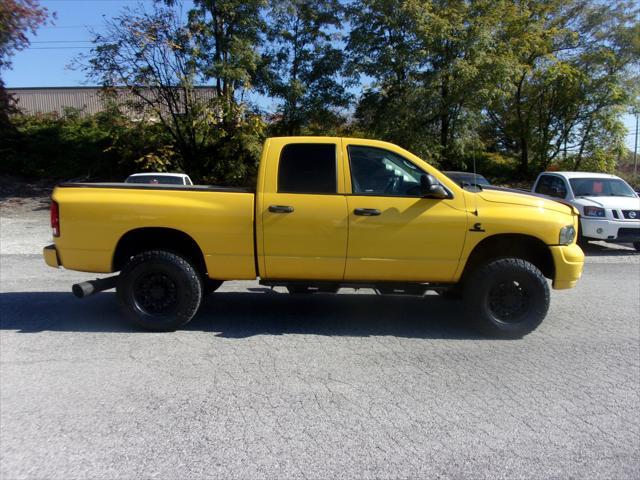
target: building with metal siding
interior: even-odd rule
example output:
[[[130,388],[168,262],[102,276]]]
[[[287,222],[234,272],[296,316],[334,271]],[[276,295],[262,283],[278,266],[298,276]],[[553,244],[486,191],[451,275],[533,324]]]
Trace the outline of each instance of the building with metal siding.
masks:
[[[23,112],[28,114],[43,113],[57,113],[62,115],[66,107],[80,110],[82,114],[91,115],[104,110],[106,103],[99,87],[37,87],[35,88],[10,88],[6,91],[17,100],[17,107]],[[204,101],[215,97],[215,89],[210,87],[195,87],[196,95]],[[116,88],[118,99],[124,102],[137,100],[134,96],[125,90]],[[130,117],[139,119],[140,113],[134,114],[131,110]]]

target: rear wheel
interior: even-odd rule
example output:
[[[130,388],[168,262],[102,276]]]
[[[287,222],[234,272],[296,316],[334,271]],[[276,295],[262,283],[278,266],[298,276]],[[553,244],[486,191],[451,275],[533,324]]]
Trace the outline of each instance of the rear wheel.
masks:
[[[489,336],[501,338],[519,338],[536,329],[545,317],[548,311],[550,294],[548,283],[539,269],[529,262],[515,258],[504,258],[489,262],[475,270],[465,281],[464,298],[469,320],[474,327]]]
[[[117,294],[127,316],[136,324],[146,329],[158,331],[172,331],[188,323],[198,310],[201,301],[203,288],[201,277],[187,259],[171,252],[159,250],[154,250],[141,253],[133,257],[122,270],[117,287]]]

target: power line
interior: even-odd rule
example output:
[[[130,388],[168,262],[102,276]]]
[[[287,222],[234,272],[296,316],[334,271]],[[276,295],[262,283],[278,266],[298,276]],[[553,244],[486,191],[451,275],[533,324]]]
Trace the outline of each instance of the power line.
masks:
[[[86,46],[61,46],[59,47],[29,47],[24,51],[33,50],[53,50],[72,49],[90,49],[94,47]]]
[[[93,43],[89,40],[48,40],[44,41],[32,41],[29,43],[36,44],[40,44],[61,43]]]
[[[46,3],[66,2],[79,3],[79,2],[86,3],[138,3],[151,2],[156,0],[43,0],[43,4]]]
[[[90,28],[99,27],[103,25],[96,24],[94,25],[72,25],[56,26],[58,25],[51,26],[47,26],[39,27],[39,29],[69,29],[86,28]]]

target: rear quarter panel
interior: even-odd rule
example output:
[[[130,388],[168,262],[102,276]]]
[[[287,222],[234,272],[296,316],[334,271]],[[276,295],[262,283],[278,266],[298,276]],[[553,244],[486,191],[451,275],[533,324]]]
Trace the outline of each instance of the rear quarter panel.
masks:
[[[192,237],[203,252],[209,273],[220,279],[251,279],[256,277],[254,256],[253,225],[254,194],[250,193],[177,190],[121,189],[115,188],[57,187],[53,194],[53,200],[59,203],[61,236],[54,240],[62,263],[65,268],[82,271],[105,273],[112,271],[113,256],[118,242],[124,234],[132,230],[147,227],[162,227],[176,229]]]

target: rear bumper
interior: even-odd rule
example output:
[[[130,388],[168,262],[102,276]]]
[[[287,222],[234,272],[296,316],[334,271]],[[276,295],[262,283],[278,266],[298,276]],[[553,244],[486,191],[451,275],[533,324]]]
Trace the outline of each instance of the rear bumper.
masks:
[[[45,262],[48,266],[56,268],[60,267],[60,263],[55,245],[51,244],[43,248],[43,255]]]
[[[554,289],[569,289],[574,287],[582,274],[584,263],[584,254],[580,247],[574,244],[563,246],[553,246],[549,247],[553,257],[555,268],[555,277],[552,285]]]

